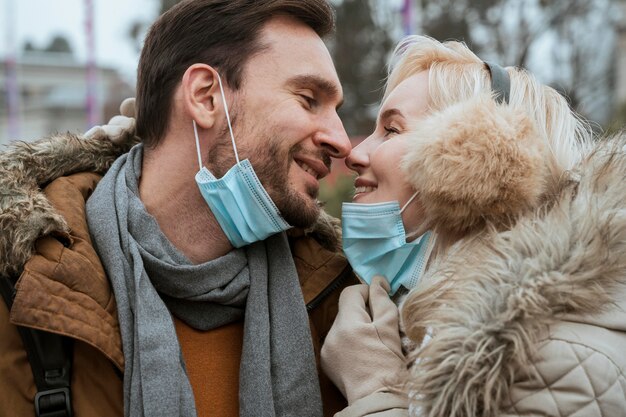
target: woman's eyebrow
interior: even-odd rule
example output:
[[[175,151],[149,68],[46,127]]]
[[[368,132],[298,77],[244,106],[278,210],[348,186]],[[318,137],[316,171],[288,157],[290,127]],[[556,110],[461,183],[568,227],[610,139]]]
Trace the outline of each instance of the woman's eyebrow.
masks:
[[[398,116],[404,118],[404,117],[401,111],[395,108],[391,108],[384,111],[380,116],[380,120],[386,120],[392,117],[393,116]]]

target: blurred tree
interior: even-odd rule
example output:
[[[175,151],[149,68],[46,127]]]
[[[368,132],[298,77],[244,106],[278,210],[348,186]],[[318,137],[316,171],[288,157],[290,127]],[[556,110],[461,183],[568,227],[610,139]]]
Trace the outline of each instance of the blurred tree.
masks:
[[[144,36],[146,31],[151,23],[143,21],[136,21],[131,24],[128,31],[128,35],[134,43],[136,49],[140,52],[142,45]],[[181,0],[160,0],[159,15],[161,15]]]
[[[436,39],[443,41],[452,39],[465,42],[472,48],[472,40],[469,35],[469,25],[471,21],[465,14],[469,5],[469,1],[447,0],[438,1],[432,0],[417,0],[417,19],[418,23],[417,34],[427,34]],[[483,9],[485,0],[478,0],[474,6],[479,9]]]
[[[335,63],[344,90],[345,102],[339,112],[349,136],[353,136],[369,134],[373,129],[386,73],[386,64],[390,53],[395,43],[390,34],[387,27],[377,21],[376,16],[376,2],[360,0],[334,1],[336,11],[337,27],[335,35],[327,42]]]
[[[55,52],[72,53],[72,49],[69,42],[66,37],[59,35],[55,35],[48,45],[43,51],[50,52]]]
[[[139,51],[141,50],[142,40],[143,35],[145,30],[146,30],[147,24],[145,21],[134,21],[131,25],[128,31],[128,35],[132,41],[136,50]]]
[[[72,48],[67,38],[62,35],[55,35],[50,41],[47,46],[41,48],[34,45],[31,40],[27,40],[24,44],[23,49],[24,52],[55,52],[62,53],[73,54]]]
[[[484,59],[495,60],[505,65],[529,68],[542,82],[552,85],[570,99],[572,106],[589,119],[605,125],[609,120],[613,104],[614,68],[615,35],[618,12],[614,0],[496,0],[415,0],[418,6],[421,31],[440,40],[455,39],[463,40]]]
[[[27,52],[36,51],[37,49],[34,45],[31,40],[27,40],[24,44],[23,49],[23,51]]]
[[[170,8],[180,1],[181,0],[161,0],[160,14],[162,14],[168,10]]]

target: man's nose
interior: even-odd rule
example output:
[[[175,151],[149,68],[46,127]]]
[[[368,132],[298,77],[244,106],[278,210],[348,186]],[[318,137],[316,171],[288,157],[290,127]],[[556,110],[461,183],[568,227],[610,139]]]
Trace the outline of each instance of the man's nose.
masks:
[[[338,115],[335,114],[331,121],[322,129],[314,137],[315,144],[323,149],[333,158],[345,158],[350,153],[352,146],[343,124]]]

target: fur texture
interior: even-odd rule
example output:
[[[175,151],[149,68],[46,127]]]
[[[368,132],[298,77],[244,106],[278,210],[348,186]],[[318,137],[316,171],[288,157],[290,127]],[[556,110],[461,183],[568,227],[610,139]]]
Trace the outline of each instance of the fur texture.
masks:
[[[533,123],[523,111],[510,106],[497,105],[489,95],[479,95],[469,100],[450,107],[429,117],[415,126],[411,133],[413,144],[402,162],[402,168],[410,182],[419,193],[421,203],[425,211],[427,224],[433,229],[448,234],[467,234],[482,228],[487,224],[498,225],[503,224],[536,206],[545,189],[549,170],[546,164],[546,153],[543,139],[539,137]]]
[[[50,204],[42,190],[46,184],[59,177],[82,171],[91,171],[104,174],[117,157],[128,151],[139,140],[130,134],[119,145],[103,139],[87,139],[68,133],[47,138],[32,143],[15,142],[7,147],[0,155],[0,246],[0,274],[15,277],[21,274],[24,264],[33,254],[36,240],[43,235],[56,234],[63,236],[67,234],[68,228],[65,221]],[[322,211],[317,223],[303,233],[317,239],[326,249],[335,250],[341,247],[340,241],[341,229],[338,220]]]
[[[320,214],[315,224],[308,229],[304,230],[304,234],[313,238],[321,244],[326,249],[333,252],[342,253],[341,235],[342,235],[341,223],[339,219],[332,216],[325,212],[321,206],[320,208]]]
[[[423,333],[423,328],[431,328],[435,338],[414,354],[409,389],[415,394],[411,400],[422,409],[422,416],[496,416],[507,398],[514,377],[529,371],[539,340],[545,337],[548,326],[563,318],[565,314],[585,317],[612,309],[626,283],[626,211],[624,205],[626,190],[626,134],[598,145],[592,154],[586,158],[575,173],[579,180],[563,187],[552,206],[540,208],[520,219],[511,230],[500,232],[492,229],[461,243],[443,260],[433,267],[405,302],[413,307],[405,310],[404,319],[407,333],[415,336]]]
[[[108,141],[84,139],[72,134],[68,133],[47,138],[32,143],[15,142],[7,146],[4,152],[0,153],[0,229],[3,233],[0,237],[0,275],[15,276],[21,273],[23,265],[33,254],[35,241],[41,236],[49,234],[67,234],[67,224],[49,203],[41,189],[47,183],[58,177],[81,171],[90,171],[104,173],[118,156],[128,151],[135,141],[129,140],[119,145],[115,145]]]

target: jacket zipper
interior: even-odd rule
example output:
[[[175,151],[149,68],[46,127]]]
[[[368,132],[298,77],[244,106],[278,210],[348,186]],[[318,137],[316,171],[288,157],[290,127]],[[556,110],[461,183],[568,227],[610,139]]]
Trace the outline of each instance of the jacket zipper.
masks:
[[[311,301],[306,305],[307,312],[309,312],[316,308],[328,295],[338,289],[347,278],[352,273],[352,269],[349,264],[343,270],[337,278],[327,287]]]

